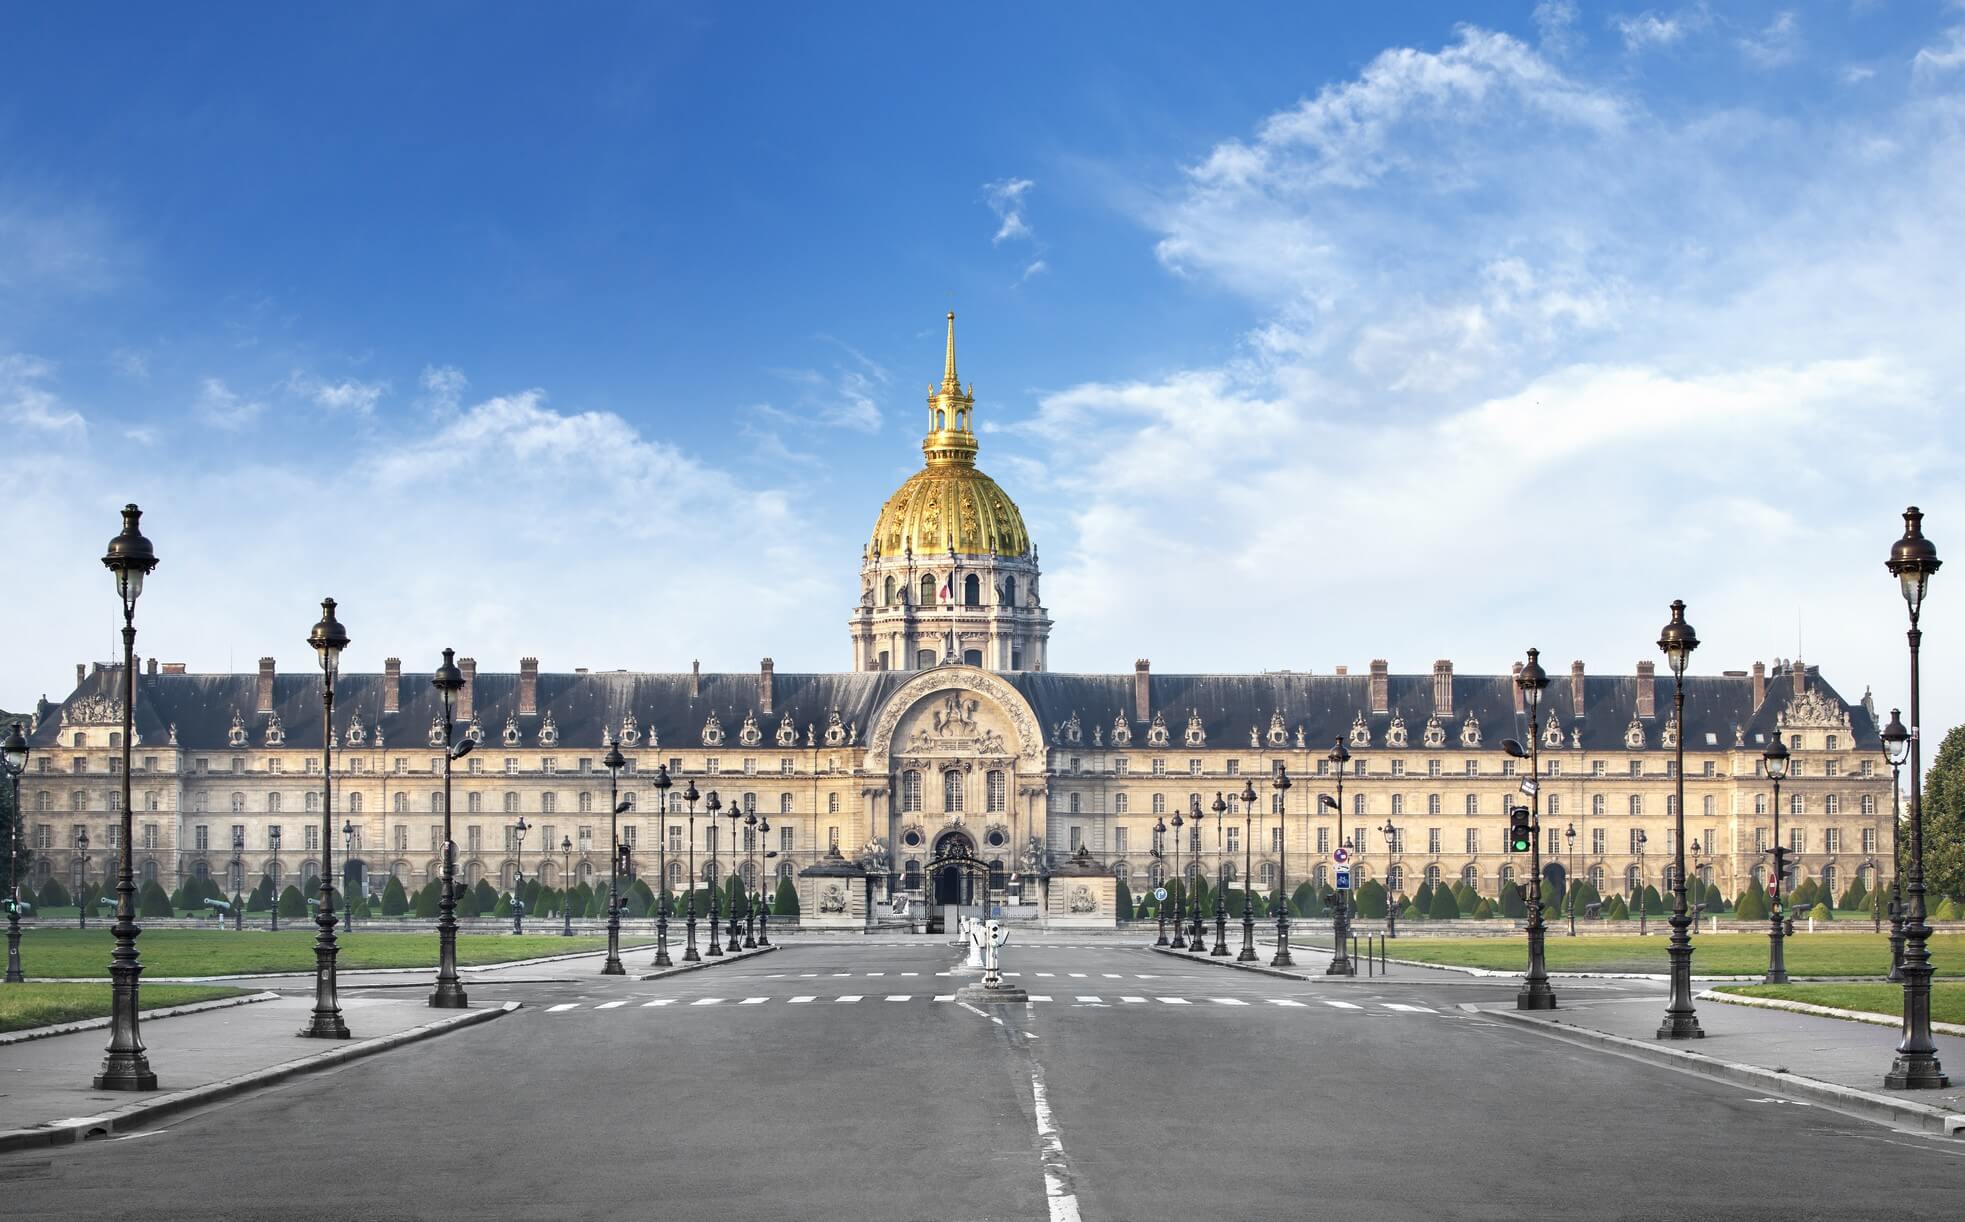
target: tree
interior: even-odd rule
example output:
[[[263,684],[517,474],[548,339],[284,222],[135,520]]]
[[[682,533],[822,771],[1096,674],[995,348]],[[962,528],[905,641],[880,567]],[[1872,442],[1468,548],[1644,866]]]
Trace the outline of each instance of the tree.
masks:
[[[278,911],[280,916],[304,918],[308,915],[307,900],[300,890],[293,885],[289,885],[280,893],[278,901]]]
[[[1603,919],[1620,921],[1629,919],[1629,911],[1622,897],[1613,895],[1609,900],[1604,903],[1601,914]]]
[[[1131,893],[1125,878],[1118,878],[1115,885],[1115,910],[1124,916],[1130,916],[1134,909]]]
[[[432,879],[417,891],[413,907],[413,916],[420,918],[434,918],[440,915],[441,893],[442,885],[440,879]]]
[[[1366,880],[1355,892],[1356,907],[1359,915],[1369,919],[1384,919],[1388,910],[1388,898],[1384,886],[1376,879]],[[1312,902],[1317,903],[1320,915],[1322,904],[1321,899]]]
[[[1642,898],[1643,911],[1650,915],[1661,915],[1667,910],[1663,898],[1657,888],[1648,883],[1644,888]]]
[[[499,892],[482,876],[471,889],[475,903],[475,910],[472,915],[490,912],[496,907]]]
[[[1499,915],[1512,919],[1523,919],[1527,912],[1525,896],[1520,885],[1512,882],[1507,882],[1502,885],[1498,906]]]
[[[1486,898],[1480,898],[1470,915],[1476,919],[1491,919],[1497,915],[1497,910],[1493,902]]]
[[[73,898],[57,877],[50,876],[44,883],[34,901],[40,909],[68,907],[74,903]]]
[[[1460,914],[1459,905],[1451,889],[1444,886],[1433,888],[1428,915],[1431,919],[1456,919]]]
[[[1813,907],[1820,897],[1820,888],[1815,879],[1809,879],[1803,881],[1790,892],[1788,899],[1791,907],[1799,909]]]
[[[1411,905],[1423,915],[1431,911],[1434,886],[1431,882],[1423,880],[1421,885],[1411,898]]]
[[[310,897],[318,897],[320,889],[320,878],[314,874],[309,874],[304,877],[300,887],[303,896]]]
[[[464,888],[457,891],[455,914],[457,918],[473,918],[479,916],[481,912],[477,888]],[[495,894],[491,900],[495,906],[496,899]]]
[[[1601,898],[1595,887],[1586,879],[1577,883],[1573,890],[1574,912],[1579,919],[1586,918],[1590,904],[1601,904]]]
[[[510,918],[512,914],[512,900],[511,893],[506,892],[499,894],[491,913],[495,918]]]
[[[1768,899],[1758,880],[1750,880],[1747,890],[1742,893],[1736,909],[1736,918],[1742,921],[1765,921],[1769,915]]]
[[[1451,889],[1460,915],[1469,915],[1478,904],[1481,897],[1462,879],[1455,882]]]
[[[1833,918],[1832,911],[1825,902],[1817,902],[1806,914],[1809,919],[1820,922],[1830,922]]]
[[[408,898],[399,879],[392,874],[385,884],[381,899],[382,914],[386,917],[399,917],[405,915],[409,910]]]
[[[652,891],[642,879],[636,878],[626,889],[624,896],[625,914],[637,918],[653,916],[655,899]]]
[[[167,918],[175,915],[169,897],[155,880],[143,882],[138,895],[138,916],[143,917]]]
[[[1859,872],[1845,891],[1837,906],[1846,911],[1866,911],[1867,892]]]
[[[783,917],[797,917],[800,911],[797,893],[794,883],[790,878],[781,878],[778,884],[773,904],[772,915]]]
[[[1965,724],[1948,731],[1928,767],[1921,793],[1925,883],[1933,894],[1965,897]],[[1907,853],[1911,839],[1906,831],[1902,839]]]
[[[1316,891],[1312,883],[1305,881],[1296,887],[1290,896],[1290,910],[1293,917],[1307,917],[1313,915],[1317,901]]]

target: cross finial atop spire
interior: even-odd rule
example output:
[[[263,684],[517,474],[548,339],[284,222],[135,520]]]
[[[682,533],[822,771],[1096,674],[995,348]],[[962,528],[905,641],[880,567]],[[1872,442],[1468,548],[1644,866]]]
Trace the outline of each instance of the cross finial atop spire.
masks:
[[[945,390],[954,391],[960,388],[957,378],[955,336],[954,320],[956,315],[951,311],[946,314],[948,324],[947,333],[944,377],[942,383]]]

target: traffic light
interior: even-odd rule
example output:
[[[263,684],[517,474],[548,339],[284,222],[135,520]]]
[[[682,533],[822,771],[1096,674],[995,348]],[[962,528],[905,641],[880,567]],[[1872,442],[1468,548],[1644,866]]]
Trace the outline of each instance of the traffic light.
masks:
[[[1789,876],[1791,868],[1788,862],[1789,850],[1784,847],[1777,845],[1772,848],[1775,881],[1777,885],[1786,881]]]
[[[1530,813],[1527,807],[1515,806],[1510,808],[1510,823],[1508,843],[1508,851],[1512,853],[1530,852],[1533,847],[1533,840],[1530,824]]]

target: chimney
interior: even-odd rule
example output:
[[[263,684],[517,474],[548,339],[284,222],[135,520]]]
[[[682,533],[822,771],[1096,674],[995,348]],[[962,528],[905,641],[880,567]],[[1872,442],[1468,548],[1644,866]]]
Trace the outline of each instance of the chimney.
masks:
[[[692,700],[699,698],[701,693],[700,666],[700,660],[692,660],[692,668],[690,680],[689,693]]]
[[[156,657],[152,656],[148,661],[147,666],[147,674],[151,676],[156,676],[159,672],[159,663]]]
[[[1340,664],[1335,667],[1334,673],[1338,676],[1344,676],[1348,675],[1348,665]]]
[[[395,714],[400,711],[401,661],[399,657],[387,657],[385,661],[385,675],[382,694],[382,713],[386,715]]]
[[[463,686],[458,693],[457,720],[468,722],[474,717],[474,694],[476,663],[474,658],[460,658],[456,661],[463,677]]]
[[[1383,659],[1375,659],[1370,664],[1370,714],[1375,715],[1383,715],[1389,713],[1389,685],[1388,662]]]
[[[269,715],[274,709],[274,689],[275,659],[271,657],[260,657],[259,664],[256,713]]]
[[[1753,709],[1757,712],[1764,702],[1766,694],[1766,669],[1763,662],[1757,661],[1752,666],[1752,683]]]
[[[1636,699],[1636,710],[1638,718],[1647,719],[1655,717],[1655,663],[1649,660],[1637,662]]]
[[[1433,695],[1434,715],[1444,719],[1451,718],[1453,714],[1453,665],[1451,661],[1443,659],[1435,662],[1433,668]]]
[[[518,703],[517,714],[522,717],[536,716],[538,712],[537,691],[539,665],[537,657],[521,657],[520,664]]]
[[[77,663],[75,668],[76,672],[76,684],[78,688],[82,685],[86,678],[87,674],[87,667],[86,663]]]
[[[1134,703],[1134,720],[1141,722],[1150,721],[1152,713],[1150,694],[1150,659],[1136,659],[1133,689]]]
[[[162,665],[162,673],[166,675],[183,675],[187,673],[187,668],[185,663],[167,663]]]
[[[1514,694],[1514,711],[1517,716],[1522,715],[1525,711],[1525,700],[1523,692],[1518,682],[1511,684]],[[1512,677],[1517,680],[1525,666],[1522,662],[1517,661],[1512,666]]]
[[[1585,686],[1585,663],[1581,660],[1574,660],[1572,664],[1570,676],[1573,718],[1582,718],[1586,716]]]
[[[1791,663],[1792,682],[1794,695],[1799,696],[1806,692],[1807,682],[1807,665],[1798,658]]]
[[[760,660],[760,670],[758,678],[758,699],[761,712],[768,715],[774,712],[773,706],[775,691],[774,664],[772,658],[766,657]]]

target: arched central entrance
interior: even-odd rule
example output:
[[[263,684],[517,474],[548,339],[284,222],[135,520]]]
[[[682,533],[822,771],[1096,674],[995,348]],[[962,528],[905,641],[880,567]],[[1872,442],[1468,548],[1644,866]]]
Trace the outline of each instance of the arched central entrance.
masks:
[[[931,874],[932,902],[938,909],[944,905],[968,905],[980,902],[974,872],[958,864],[936,865]],[[972,859],[975,854],[975,844],[965,831],[951,829],[938,837],[933,845],[933,857],[938,861],[945,859]]]

